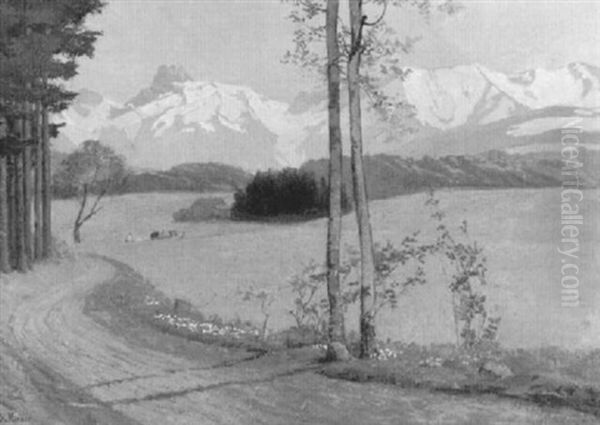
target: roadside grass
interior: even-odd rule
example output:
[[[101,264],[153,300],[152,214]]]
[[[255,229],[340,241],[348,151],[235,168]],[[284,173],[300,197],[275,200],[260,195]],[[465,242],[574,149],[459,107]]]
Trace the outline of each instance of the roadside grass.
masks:
[[[160,317],[175,317],[175,302],[167,297],[127,265],[107,258],[101,257],[116,267],[116,274],[112,279],[97,286],[85,299],[84,312],[115,334],[144,347],[159,351],[180,355],[193,360],[200,360],[208,364],[226,364],[249,360],[259,357],[267,351],[262,343],[256,336],[249,334],[243,337],[206,334],[191,330],[182,324],[192,322],[218,324],[217,318],[206,318],[199,312],[192,310],[185,314],[184,321],[170,322]]]
[[[263,340],[257,327],[240,319],[227,322],[216,316],[207,317],[188,303],[184,303],[183,310],[150,283],[128,266],[104,257],[118,269],[115,278],[98,286],[86,299],[84,311],[116,334],[158,351],[170,352],[214,365],[224,366],[264,358],[266,367],[275,363],[305,361],[313,363],[320,361],[319,373],[327,377],[362,383],[377,383],[463,395],[490,394],[551,407],[567,407],[600,417],[600,350],[588,352],[567,350],[552,347],[535,350],[506,350],[494,343],[467,350],[447,344],[426,346],[400,343],[379,343],[379,358],[329,363],[323,362],[325,345],[318,333],[294,328],[274,333]],[[351,334],[349,346],[351,353],[357,353],[357,336]],[[494,373],[494,367],[510,369],[509,373],[502,377]]]
[[[221,364],[227,364],[256,359],[270,353],[276,352],[285,357],[298,355],[286,351],[290,349],[309,349],[310,353],[306,352],[300,355],[312,361],[319,358],[320,352],[318,345],[321,341],[317,335],[309,330],[303,331],[289,329],[269,335],[267,339],[262,338],[257,327],[249,322],[240,320],[226,321],[216,315],[206,316],[184,300],[173,300],[157,289],[129,266],[102,256],[103,261],[109,262],[117,269],[114,278],[97,286],[85,299],[84,312],[117,335],[157,351],[179,354],[194,360],[201,358],[208,362],[215,361]]]
[[[600,417],[600,350],[588,352],[574,352],[552,347],[535,350],[506,350],[496,345],[467,350],[450,345],[433,345],[428,347],[399,343],[382,345],[380,359],[360,360],[325,365],[321,373],[328,377],[356,382],[375,382],[409,388],[418,388],[456,394],[489,394],[531,402],[544,406],[557,407],[567,407]],[[493,374],[494,368],[505,368],[510,371],[505,374]]]

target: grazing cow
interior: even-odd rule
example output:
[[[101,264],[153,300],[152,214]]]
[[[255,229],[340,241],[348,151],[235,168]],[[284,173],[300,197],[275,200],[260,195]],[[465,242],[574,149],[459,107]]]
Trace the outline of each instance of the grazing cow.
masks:
[[[170,238],[179,238],[179,239],[183,238],[185,233],[175,230],[169,230],[169,232],[168,233]]]
[[[161,231],[155,231],[151,232],[150,237],[151,240],[172,239],[173,238],[183,238],[184,234],[184,232],[180,232],[176,230],[163,230]]]

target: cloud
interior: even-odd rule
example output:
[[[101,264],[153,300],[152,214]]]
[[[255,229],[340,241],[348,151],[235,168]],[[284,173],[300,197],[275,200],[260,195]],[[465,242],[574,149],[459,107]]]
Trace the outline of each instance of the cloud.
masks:
[[[112,0],[103,14],[90,20],[90,26],[105,31],[93,60],[83,62],[74,86],[95,89],[121,100],[131,97],[140,88],[148,84],[159,64],[175,64],[184,66],[195,78],[248,85],[272,97],[288,100],[314,81],[307,81],[292,65],[283,65],[279,62],[286,50],[292,47],[293,26],[286,18],[289,6],[279,1],[158,1]],[[422,67],[443,67],[476,62],[504,72],[520,71],[528,68],[560,66],[570,62],[583,61],[600,65],[600,25],[600,2],[532,1],[465,1],[464,11],[452,16],[436,14],[427,23],[417,13],[406,8],[391,12],[388,19],[401,35],[423,36],[412,54],[403,58],[404,64]]]

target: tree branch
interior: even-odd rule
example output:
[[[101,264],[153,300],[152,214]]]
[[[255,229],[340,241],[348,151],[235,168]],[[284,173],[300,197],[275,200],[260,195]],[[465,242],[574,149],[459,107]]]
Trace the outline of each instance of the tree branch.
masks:
[[[365,26],[375,26],[379,24],[383,19],[386,13],[388,5],[388,1],[384,0],[383,3],[383,9],[380,15],[376,20],[372,22],[368,22],[365,17],[367,16],[363,17],[363,21],[362,25]]]
[[[107,192],[108,188],[108,186],[106,186],[100,193],[97,197],[88,214],[81,220],[81,224],[83,224],[84,223],[90,219],[100,211],[104,208],[98,204]]]
[[[80,202],[80,208],[78,212],[78,214],[75,221],[76,225],[79,225],[84,222],[81,221],[87,202],[88,192],[88,185],[84,183],[83,187],[83,191],[82,198]]]
[[[92,210],[82,219],[81,224],[85,223],[87,221],[103,209],[103,208],[104,207],[100,206],[93,210]]]
[[[366,20],[367,16],[363,16],[361,19],[359,27],[356,36],[355,40],[353,40],[349,54],[348,53],[349,60],[357,54],[363,48],[362,43],[362,36],[364,24]]]

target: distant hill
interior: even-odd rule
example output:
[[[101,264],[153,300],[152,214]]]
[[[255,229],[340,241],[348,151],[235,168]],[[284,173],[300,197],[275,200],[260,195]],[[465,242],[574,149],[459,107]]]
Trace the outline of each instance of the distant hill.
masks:
[[[426,156],[420,159],[404,158],[398,156],[384,155],[365,156],[365,171],[367,179],[369,199],[383,199],[432,188],[498,188],[557,187],[562,185],[563,179],[561,172],[563,163],[555,152],[518,154],[509,154],[503,151],[491,151],[486,153],[472,156],[452,155],[436,158]],[[600,186],[600,152],[581,150],[584,166],[579,173],[581,186],[587,188]],[[327,177],[327,160],[316,160],[305,163],[302,168],[315,174],[319,179]],[[351,188],[350,161],[348,157],[344,160],[344,181],[347,188]]]
[[[215,163],[190,163],[176,166],[167,171],[145,172],[129,176],[122,192],[127,193],[156,192],[165,191],[231,192],[244,187],[251,177],[248,173],[239,168],[227,165]]]
[[[490,188],[559,187],[564,182],[561,173],[563,164],[556,151],[517,153],[495,150],[476,155],[449,155],[435,158],[428,156],[416,159],[384,154],[364,156],[369,195],[370,199],[383,199],[433,188]],[[130,175],[122,192],[131,193],[181,191],[206,192],[234,192],[245,187],[252,178],[251,174],[237,167],[216,163],[189,163],[176,166],[167,171],[149,171]],[[600,151],[580,148],[580,156],[584,165],[579,174],[581,187],[600,187]],[[328,160],[322,159],[305,162],[300,168],[315,174],[317,180],[327,179]],[[350,158],[344,157],[344,180],[347,192],[351,195]],[[59,164],[64,154],[57,153],[53,156],[55,167]]]
[[[433,188],[498,188],[557,187],[562,185],[564,179],[561,175],[563,163],[555,151],[510,154],[504,151],[494,150],[476,155],[449,155],[437,158],[427,156],[417,159],[384,154],[364,156],[368,187],[369,199],[383,199]],[[166,191],[232,192],[245,187],[252,175],[239,168],[217,163],[195,163],[178,165],[167,171],[146,172],[130,176],[124,189],[124,193]],[[600,187],[600,151],[581,149],[580,156],[584,165],[579,172],[581,187]],[[327,177],[328,163],[326,159],[307,161],[300,169],[314,173],[318,180]],[[351,193],[350,159],[346,157],[344,161],[344,180],[348,193]]]

